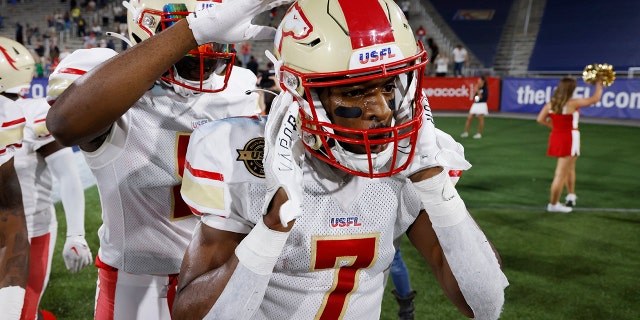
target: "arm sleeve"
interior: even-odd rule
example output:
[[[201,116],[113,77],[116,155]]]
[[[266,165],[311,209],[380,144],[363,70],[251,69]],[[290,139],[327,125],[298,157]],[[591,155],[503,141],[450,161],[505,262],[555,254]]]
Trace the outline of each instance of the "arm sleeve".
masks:
[[[85,205],[84,192],[74,156],[71,148],[64,148],[46,157],[45,160],[52,174],[59,180],[61,201],[65,211],[65,216],[67,224],[67,236],[73,236],[80,235],[84,236],[85,232],[84,225],[84,217]]]
[[[450,268],[467,303],[474,312],[474,320],[490,320],[499,319],[504,301],[504,290],[509,284],[499,265],[496,255],[487,238],[483,232],[467,211],[466,206],[453,186],[446,172],[425,180],[413,184],[420,194],[423,205],[429,216],[434,230]]]
[[[237,266],[219,298],[204,319],[249,319],[260,307],[275,265],[283,249],[290,232],[282,232],[274,231],[265,226],[261,218],[254,228],[241,242],[236,249],[235,253],[239,261]]]

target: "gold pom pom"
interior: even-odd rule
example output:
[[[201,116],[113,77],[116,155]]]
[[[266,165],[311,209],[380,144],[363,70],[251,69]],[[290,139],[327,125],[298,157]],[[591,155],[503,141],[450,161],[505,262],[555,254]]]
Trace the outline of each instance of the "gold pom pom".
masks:
[[[613,71],[613,66],[608,64],[590,64],[585,67],[583,74],[583,78],[584,82],[594,85],[599,77],[601,78],[605,87],[612,85],[615,79],[615,71]]]

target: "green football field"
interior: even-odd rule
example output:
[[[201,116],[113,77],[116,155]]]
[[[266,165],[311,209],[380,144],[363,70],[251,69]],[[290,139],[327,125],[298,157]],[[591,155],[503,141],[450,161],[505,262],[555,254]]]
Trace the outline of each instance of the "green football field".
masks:
[[[534,320],[561,319],[634,320],[640,317],[640,209],[639,173],[640,127],[581,123],[582,154],[577,163],[577,209],[567,214],[545,212],[556,160],[545,156],[548,133],[548,129],[537,124],[534,120],[487,118],[483,139],[458,138],[464,124],[463,117],[440,117],[436,115],[436,125],[464,144],[466,156],[474,166],[462,176],[457,187],[469,210],[500,253],[509,282],[502,319]],[[57,208],[60,226],[49,285],[41,302],[41,308],[51,311],[60,319],[92,319],[97,269],[92,266],[73,276],[65,268],[61,253],[66,229],[61,206],[58,202]],[[445,297],[424,261],[406,239],[402,245],[403,255],[409,268],[412,286],[418,293],[416,300],[416,319],[465,319]],[[86,223],[87,239],[95,256],[98,247],[97,230],[101,222],[99,201],[96,187],[86,190],[87,212]],[[392,286],[390,281],[384,297],[381,319],[396,319],[397,306],[390,293]],[[475,132],[475,122],[470,133]]]

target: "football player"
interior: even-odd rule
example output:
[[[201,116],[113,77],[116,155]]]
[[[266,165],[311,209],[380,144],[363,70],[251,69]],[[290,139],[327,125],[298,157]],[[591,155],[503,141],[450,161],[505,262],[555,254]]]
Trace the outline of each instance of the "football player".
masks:
[[[14,164],[14,150],[22,146],[24,131],[26,120],[22,111],[14,102],[24,90],[29,88],[23,84],[28,84],[33,76],[35,65],[34,59],[26,48],[18,42],[4,37],[0,37],[0,191],[0,313],[4,319],[15,320],[20,319],[21,311],[23,306],[29,271],[29,252],[30,248],[20,185]]]
[[[187,153],[182,189],[184,200],[201,218],[182,264],[174,310],[177,318],[235,319],[374,319],[379,317],[385,276],[395,254],[394,240],[406,233],[439,282],[445,294],[464,315],[478,319],[497,319],[501,313],[507,280],[500,267],[498,255],[471,216],[443,168],[469,168],[469,163],[453,150],[439,147],[428,104],[420,85],[428,57],[422,45],[417,43],[406,19],[393,0],[299,0],[288,9],[276,33],[274,65],[283,91],[275,101],[268,118],[228,118],[199,128],[193,133]]]
[[[51,261],[57,235],[57,222],[54,204],[52,199],[53,177],[59,182],[59,191],[67,225],[67,235],[62,254],[67,268],[74,274],[92,262],[91,252],[85,239],[84,218],[84,191],[72,149],[59,144],[46,129],[45,120],[49,105],[44,98],[32,98],[30,99],[19,99],[14,102],[24,111],[27,121],[23,146],[15,155],[15,165],[20,181],[27,224],[31,246],[30,255],[29,280],[24,303],[22,319],[36,319],[40,300],[47,285],[51,268]]]
[[[30,245],[29,273],[21,319],[36,319],[40,300],[48,282],[53,251],[57,234],[57,223],[54,205],[51,196],[53,184],[52,173],[59,181],[61,198],[67,221],[67,237],[63,251],[63,257],[68,268],[74,273],[91,263],[91,253],[84,238],[84,193],[71,148],[66,148],[57,143],[47,130],[45,124],[45,119],[49,106],[45,99],[24,99],[23,95],[29,90],[34,68],[33,58],[28,50],[20,45],[16,45],[13,41],[1,38],[2,46],[18,55],[14,60],[28,61],[23,68],[16,70],[5,70],[12,78],[15,86],[19,86],[20,93],[6,96],[14,101],[12,107],[22,110],[25,120],[22,147],[15,152],[14,166],[19,179]]]
[[[184,158],[190,135],[194,128],[209,121],[230,116],[253,115],[259,112],[256,93],[247,95],[246,91],[255,89],[256,77],[250,70],[232,66],[235,56],[228,44],[250,40],[272,38],[276,29],[252,24],[251,19],[279,2],[275,1],[239,0],[228,1],[162,0],[134,0],[122,3],[128,8],[128,29],[132,47],[117,55],[107,56],[102,48],[76,51],[62,61],[49,80],[60,82],[60,91],[52,93],[53,104],[47,117],[47,126],[56,138],[65,145],[79,145],[96,179],[102,205],[103,223],[99,231],[100,246],[96,260],[98,270],[95,319],[170,319],[170,312],[181,262],[197,221],[181,198],[179,192],[183,174]]]

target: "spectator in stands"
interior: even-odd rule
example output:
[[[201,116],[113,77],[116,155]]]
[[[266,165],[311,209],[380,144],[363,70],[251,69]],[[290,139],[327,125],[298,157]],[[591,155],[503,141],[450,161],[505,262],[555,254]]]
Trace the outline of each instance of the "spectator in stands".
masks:
[[[424,25],[420,25],[416,30],[416,38],[424,44],[426,40],[426,36],[427,34],[426,29],[422,26]]]
[[[53,16],[55,27],[56,32],[59,32],[64,30],[64,15],[59,11],[61,10],[57,9],[56,10]]]
[[[18,22],[17,21],[15,26],[16,28],[15,40],[19,43],[24,45],[24,39],[23,34],[24,32],[22,24],[21,24]]]
[[[77,19],[77,23],[76,21],[77,27],[77,37],[82,37],[86,36],[86,23],[87,23],[85,19],[81,14]]]
[[[275,97],[280,91],[280,87],[278,86],[275,77],[274,63],[268,62],[266,70],[261,71],[259,76],[257,80],[260,88],[273,92],[274,94],[267,92],[260,91],[260,93],[263,97],[262,101],[264,102],[264,114],[269,114],[271,104]]]
[[[44,65],[43,58],[38,55],[39,54],[34,54],[35,65],[36,75],[37,78],[43,78],[44,76]]]
[[[411,2],[408,0],[403,0],[399,2],[399,5],[403,13],[408,20],[410,16],[410,10]]]
[[[27,22],[26,27],[27,46],[32,44],[32,40],[34,36],[38,36],[39,34],[39,30],[37,26],[31,27]]]
[[[71,12],[71,16],[75,24],[76,23],[79,18],[81,14],[81,10],[77,5],[70,10]]]
[[[110,23],[110,8],[107,6],[106,6],[101,9],[101,15],[102,27],[107,28],[109,27]]]
[[[45,47],[42,41],[38,40],[34,49],[35,53],[41,58],[45,56]]]
[[[571,212],[576,203],[575,185],[576,179],[575,166],[577,158],[580,154],[580,133],[578,129],[579,115],[579,109],[596,103],[601,99],[603,92],[603,83],[601,78],[596,81],[596,88],[592,96],[587,98],[572,98],[577,85],[577,79],[566,77],[561,79],[549,102],[545,104],[537,117],[537,122],[551,129],[548,146],[547,156],[557,157],[557,163],[550,191],[550,201],[547,206],[547,212]],[[565,199],[565,205],[559,202],[564,186],[567,186],[567,195]]]
[[[438,56],[435,61],[436,69],[436,76],[439,77],[444,77],[447,75],[448,71],[449,59],[444,51],[438,55]]]
[[[60,61],[65,58],[70,54],[68,47],[64,46],[63,45],[63,49],[60,53],[59,58]]]
[[[100,25],[96,22],[94,22],[91,28],[91,32],[95,34],[96,37],[101,37],[102,35],[102,29]]]
[[[123,7],[120,5],[114,5],[113,9],[114,21],[118,27],[123,24],[124,24],[125,27],[127,23],[126,16],[126,12],[124,12]]]
[[[98,43],[96,36],[97,35],[93,32],[92,32],[87,36],[85,37],[85,41],[83,47],[86,49],[88,49],[96,47]]]
[[[63,16],[64,24],[64,29],[65,35],[67,38],[68,39],[72,34],[71,29],[72,31],[72,21],[71,16],[69,11],[66,11]]]
[[[51,42],[49,52],[49,56],[51,60],[53,67],[50,71],[53,71],[59,62],[60,60],[60,53],[61,55],[60,49],[56,43],[57,42]]]
[[[111,49],[115,51],[116,49],[115,44],[112,38],[109,38],[106,42],[106,47]]]
[[[463,76],[463,66],[468,68],[469,64],[469,59],[468,54],[465,48],[461,44],[457,44],[456,48],[452,51],[454,66],[453,72],[454,76],[461,77]]]
[[[473,137],[474,139],[478,139],[482,138],[482,134],[484,127],[484,118],[488,113],[487,99],[489,94],[486,78],[482,75],[478,80],[476,85],[476,89],[474,95],[474,102],[471,107],[468,116],[466,120],[464,131],[461,135],[462,139],[468,137],[468,132],[470,128],[471,123],[474,117],[478,117],[478,122],[477,133]]]
[[[439,47],[432,38],[428,38],[426,46],[427,45],[429,61],[427,68],[427,74],[429,75],[433,75],[435,67],[435,62],[437,58],[439,55]]]
[[[246,67],[249,60],[251,56],[251,51],[252,45],[250,41],[245,41],[241,44],[242,66],[245,67]]]
[[[255,56],[251,55],[248,62],[247,63],[246,68],[250,70],[256,75],[258,75],[258,68],[259,66]]]

